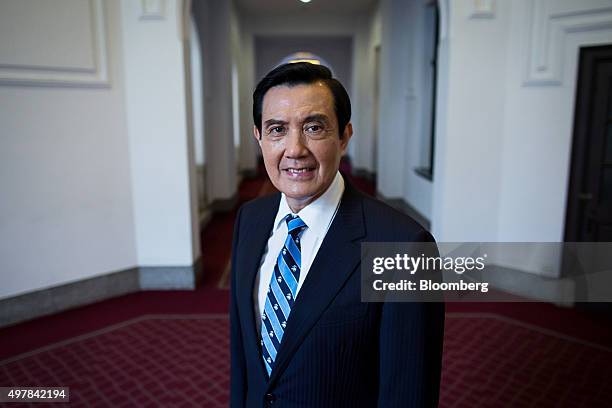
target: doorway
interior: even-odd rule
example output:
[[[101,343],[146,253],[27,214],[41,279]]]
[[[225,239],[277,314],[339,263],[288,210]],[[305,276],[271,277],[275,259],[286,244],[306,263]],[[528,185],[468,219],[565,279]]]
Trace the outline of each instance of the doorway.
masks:
[[[612,242],[612,45],[581,48],[580,52],[573,139],[564,242]],[[612,319],[612,303],[594,302],[577,302],[575,308]],[[562,276],[571,276],[575,267],[569,254],[564,253]]]
[[[580,52],[578,82],[576,98],[575,119],[566,217],[565,242],[612,242],[612,45],[601,46],[581,48]]]

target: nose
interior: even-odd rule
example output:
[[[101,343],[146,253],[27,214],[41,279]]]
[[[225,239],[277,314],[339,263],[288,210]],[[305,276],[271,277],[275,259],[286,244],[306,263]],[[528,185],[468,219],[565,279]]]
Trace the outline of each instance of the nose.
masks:
[[[285,154],[287,158],[295,159],[304,157],[308,155],[308,149],[305,143],[305,136],[302,134],[301,129],[293,129],[289,131],[286,137]]]

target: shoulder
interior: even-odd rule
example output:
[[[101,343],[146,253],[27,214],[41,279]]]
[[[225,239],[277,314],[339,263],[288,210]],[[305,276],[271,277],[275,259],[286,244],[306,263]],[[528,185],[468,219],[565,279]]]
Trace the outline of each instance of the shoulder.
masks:
[[[252,200],[246,202],[240,206],[239,211],[239,215],[246,216],[260,216],[268,213],[272,211],[276,212],[278,208],[280,197],[280,192],[256,198]]]
[[[374,242],[379,241],[399,242],[403,241],[408,242],[434,242],[432,235],[420,224],[411,217],[406,214],[399,211],[378,199],[366,195],[360,192],[356,193],[362,202],[364,218],[364,222],[367,234],[367,239]]]

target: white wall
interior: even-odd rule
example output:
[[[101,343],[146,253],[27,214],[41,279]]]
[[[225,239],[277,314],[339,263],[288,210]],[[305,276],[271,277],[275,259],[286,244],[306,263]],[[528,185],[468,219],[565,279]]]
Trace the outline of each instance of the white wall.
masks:
[[[377,152],[377,189],[384,196],[388,198],[402,197],[405,183],[404,167],[407,124],[409,78],[412,67],[408,60],[409,50],[405,29],[408,22],[413,21],[410,17],[408,3],[397,0],[382,0],[381,6],[382,30],[381,34],[380,103]]]
[[[500,192],[499,225],[498,240],[503,241],[563,241],[572,138],[579,46],[612,43],[612,0],[546,1],[537,2],[521,0],[513,3],[508,43],[505,118],[503,133],[503,154],[501,166],[500,183],[503,187]],[[546,37],[550,40],[546,46],[539,46]],[[526,24],[531,24],[530,30],[525,29]]]
[[[206,198],[204,194],[202,171],[202,167],[198,167],[197,149],[202,144],[198,140],[203,140],[203,128],[197,126],[203,124],[198,122],[201,117],[202,110],[195,110],[202,107],[201,100],[201,83],[197,80],[201,79],[201,64],[196,66],[195,74],[193,70],[193,51],[192,40],[198,42],[198,38],[191,12],[191,0],[182,0],[177,2],[177,26],[182,47],[182,64],[184,79],[184,93],[183,98],[185,109],[186,144],[188,189],[186,193],[189,201],[189,217],[191,244],[191,264],[197,267],[197,262],[201,254],[201,244],[200,237],[201,217],[206,207]],[[201,60],[201,54],[196,51],[196,59]],[[183,282],[175,286],[183,287]],[[186,283],[187,287],[193,287],[190,283]],[[181,165],[178,161],[175,165]],[[195,273],[200,271],[191,270]],[[195,284],[195,274],[193,283]],[[195,76],[199,78],[194,80]]]
[[[231,83],[232,50],[231,33],[232,6],[230,2],[218,0],[202,0],[193,3],[193,15],[197,25],[200,43],[202,47],[203,70],[205,147],[207,167],[206,180],[207,196],[210,201],[231,199],[237,192],[236,165],[236,154],[233,141],[232,94]]]
[[[566,1],[538,0],[496,1],[492,10],[486,10],[488,2],[450,1],[448,33],[440,53],[447,62],[442,78],[447,88],[439,92],[446,95],[440,101],[441,108],[436,153],[433,205],[433,232],[439,241],[562,241],[564,226],[579,46],[612,43],[612,0]],[[558,269],[531,268],[530,272],[552,276],[558,275]]]
[[[240,132],[241,142],[239,155],[240,167],[243,170],[255,170],[257,166],[257,159],[259,150],[259,146],[252,137],[253,131],[252,106],[252,94],[256,85],[255,78],[255,59],[254,40],[251,34],[243,28],[243,23],[240,22],[241,26],[240,37],[239,70],[240,120]]]
[[[416,174],[413,169],[422,166],[422,143],[428,128],[427,108],[429,99],[422,62],[425,58],[424,35],[425,1],[406,2],[399,0],[383,0],[381,4],[382,33],[381,48],[380,108],[378,128],[377,159],[378,190],[385,198],[402,198],[426,218],[431,217],[431,205],[432,185],[430,181]]]
[[[185,64],[182,1],[159,2],[165,7],[148,15],[141,2],[59,0],[50,5],[44,1],[0,2],[0,22],[3,44],[0,48],[0,168],[0,299],[138,266],[188,266],[199,255],[199,249],[195,201],[192,189],[194,158],[189,138]],[[31,43],[27,37],[40,32],[41,25],[45,27],[44,41]]]
[[[375,48],[381,45],[381,33],[382,27],[380,8],[379,6],[366,21],[366,24],[361,24],[355,34],[353,60],[354,73],[352,86],[356,96],[352,99],[354,135],[352,139],[349,152],[354,160],[353,164],[355,168],[366,170],[370,172],[375,172],[375,141],[376,123],[374,119],[375,111],[375,83],[378,79],[375,75]]]
[[[360,13],[352,15],[348,14],[338,15],[327,15],[323,16],[317,15],[316,18],[305,18],[305,14],[296,13],[291,15],[284,15],[280,18],[276,15],[255,15],[245,16],[242,20],[243,28],[248,31],[251,35],[258,36],[282,36],[286,35],[299,36],[309,35],[320,36],[334,36],[353,35],[360,26],[367,25],[368,20],[368,16]]]
[[[202,80],[202,63],[201,46],[195,22],[192,16],[190,28],[190,53],[192,106],[193,110],[194,144],[196,165],[201,166],[205,165],[204,124],[203,89]]]
[[[183,54],[183,1],[169,1],[165,3],[164,18],[143,21],[141,5],[137,2],[122,2],[122,27],[124,35],[123,45],[126,83],[126,106],[130,151],[134,213],[138,260],[139,266],[159,266],[163,265],[184,266],[191,265],[199,253],[199,246],[196,240],[197,218],[192,221],[193,204],[190,187],[190,155],[187,121],[185,65],[190,60]]]
[[[450,6],[448,40],[449,50],[447,99],[439,102],[446,103],[445,132],[437,132],[432,226],[436,239],[444,241],[495,241],[497,237],[497,216],[499,209],[499,189],[500,161],[502,150],[505,93],[507,17],[511,6],[510,2],[498,2],[495,19],[469,19],[473,1],[451,1]]]
[[[237,166],[240,171],[254,171],[257,166],[257,154],[258,146],[255,142],[252,136],[252,92],[255,86],[254,81],[254,62],[255,54],[253,40],[244,28],[243,19],[238,11],[232,6],[231,13],[231,40],[232,58],[236,71],[237,85],[236,100],[233,100],[239,114],[235,122],[235,127],[236,137],[239,142],[237,157]]]
[[[411,15],[416,19],[417,23],[412,26],[404,25],[412,28],[411,32],[406,32],[405,36],[413,40],[406,43],[411,47],[408,62],[413,68],[408,90],[409,105],[407,114],[406,145],[404,166],[405,182],[402,198],[426,219],[431,219],[432,197],[432,181],[425,178],[415,172],[416,168],[425,167],[428,163],[431,127],[431,85],[432,81],[430,65],[431,57],[428,46],[433,46],[432,29],[426,25],[427,0],[412,1]]]
[[[201,46],[195,23],[191,15],[190,21],[189,40],[190,71],[191,85],[190,90],[191,98],[193,137],[194,160],[196,169],[195,184],[194,188],[197,193],[198,212],[199,212],[198,218],[202,221],[207,209],[205,159],[205,150],[203,88],[202,80],[203,78],[202,65]]]
[[[612,0],[591,0],[582,2],[521,0],[510,2],[496,2],[493,11],[487,15],[479,12],[477,2],[463,0],[450,2],[448,82],[444,132],[439,132],[436,155],[433,229],[438,239],[449,241],[459,240],[492,241],[562,241],[563,235],[579,45],[612,43]]]
[[[40,27],[30,25],[43,23],[46,30],[44,43],[33,42],[28,48],[21,48],[21,67],[11,72],[12,78],[23,78],[14,85],[0,83],[0,299],[14,295],[132,267],[137,263],[132,206],[128,141],[124,110],[124,80],[122,68],[120,9],[117,1],[104,2],[103,14],[89,8],[89,3],[64,1],[55,1],[52,7],[44,7],[43,1],[0,2],[1,27],[8,30],[4,19],[12,21],[12,35],[3,31],[2,44],[19,44],[23,35]],[[92,68],[91,79],[69,68],[82,68],[93,61],[80,56],[96,54],[90,42],[63,42],[75,32],[88,32],[103,45],[108,54],[108,66],[101,59]],[[62,56],[63,67],[47,71],[48,65],[55,65],[56,48]],[[103,21],[106,32],[103,36],[90,24]],[[1,63],[10,63],[14,54],[0,52]],[[57,23],[55,14],[71,16],[68,20]],[[8,8],[14,6],[22,7],[18,14]],[[63,85],[46,85],[60,81]],[[106,70],[109,80],[102,79]]]

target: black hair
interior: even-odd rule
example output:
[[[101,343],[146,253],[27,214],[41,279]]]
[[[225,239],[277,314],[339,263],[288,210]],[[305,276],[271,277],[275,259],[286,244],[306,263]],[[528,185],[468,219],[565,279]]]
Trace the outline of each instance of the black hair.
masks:
[[[323,82],[330,90],[334,99],[334,109],[336,114],[339,130],[339,136],[342,138],[344,130],[350,119],[351,115],[351,108],[349,96],[342,84],[337,79],[333,78],[330,69],[322,65],[318,65],[304,62],[282,64],[268,73],[258,84],[253,94],[253,119],[255,124],[261,135],[262,129],[262,108],[264,96],[270,88],[281,85],[292,86],[303,84],[311,84],[317,82]]]

